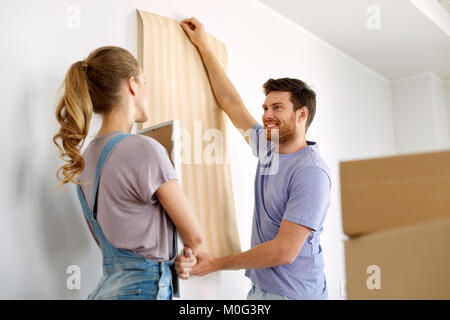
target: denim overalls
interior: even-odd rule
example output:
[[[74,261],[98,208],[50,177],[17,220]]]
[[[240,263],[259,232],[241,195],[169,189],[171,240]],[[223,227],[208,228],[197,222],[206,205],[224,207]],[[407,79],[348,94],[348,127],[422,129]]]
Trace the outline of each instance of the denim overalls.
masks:
[[[148,259],[132,251],[123,249],[115,248],[104,235],[99,224],[96,219],[96,199],[99,182],[103,166],[115,146],[121,141],[132,134],[121,133],[112,137],[106,144],[102,151],[97,164],[94,183],[92,201],[93,214],[90,211],[85,198],[82,192],[80,185],[77,185],[77,190],[83,211],[86,218],[97,238],[103,257],[103,275],[100,279],[96,288],[89,294],[88,299],[128,299],[171,300],[174,295],[178,297],[178,292],[174,293],[174,287],[172,283],[172,268],[177,251],[176,231],[174,226],[174,256],[170,261],[164,262],[159,262]]]

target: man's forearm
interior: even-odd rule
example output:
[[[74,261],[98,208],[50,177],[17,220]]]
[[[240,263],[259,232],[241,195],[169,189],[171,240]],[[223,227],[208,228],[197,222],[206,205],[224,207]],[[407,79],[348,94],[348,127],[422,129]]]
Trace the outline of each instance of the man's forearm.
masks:
[[[199,51],[206,67],[211,84],[217,101],[224,111],[228,114],[231,110],[228,109],[237,105],[243,105],[243,102],[239,94],[236,89],[232,83],[229,79],[217,58],[212,50],[209,45],[203,45],[199,47]]]
[[[224,270],[252,269],[267,268],[279,265],[291,263],[287,252],[276,243],[276,240],[272,240],[258,245],[247,251],[241,253],[220,258],[214,259],[213,263],[215,270],[213,271]]]

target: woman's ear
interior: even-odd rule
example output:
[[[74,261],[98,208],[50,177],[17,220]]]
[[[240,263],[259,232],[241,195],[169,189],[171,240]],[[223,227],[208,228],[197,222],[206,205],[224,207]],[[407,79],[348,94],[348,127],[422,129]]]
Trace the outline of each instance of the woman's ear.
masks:
[[[130,76],[127,80],[127,87],[132,95],[135,96],[136,94],[137,85],[134,77],[132,76]]]

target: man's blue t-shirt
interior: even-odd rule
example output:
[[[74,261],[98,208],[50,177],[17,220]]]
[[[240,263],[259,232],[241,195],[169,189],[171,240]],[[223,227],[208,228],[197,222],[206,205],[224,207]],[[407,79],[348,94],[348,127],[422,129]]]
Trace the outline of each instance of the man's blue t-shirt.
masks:
[[[331,183],[328,167],[320,157],[318,147],[315,142],[307,141],[307,146],[292,154],[280,154],[275,151],[274,144],[266,140],[264,128],[257,122],[251,131],[250,142],[254,155],[259,158],[255,181],[255,204],[251,242],[252,247],[271,240],[277,236],[282,219],[287,220],[312,229],[299,254],[293,263],[267,268],[245,270],[245,275],[251,279],[256,285],[270,292],[296,299],[328,299],[328,294],[325,276],[322,249],[320,245],[320,234],[323,230],[323,224],[330,201],[330,191]]]

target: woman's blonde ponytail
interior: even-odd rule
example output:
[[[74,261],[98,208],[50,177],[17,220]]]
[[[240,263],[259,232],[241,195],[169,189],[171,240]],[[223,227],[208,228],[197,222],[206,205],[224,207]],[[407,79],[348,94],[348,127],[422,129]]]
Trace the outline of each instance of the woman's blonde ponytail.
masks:
[[[67,73],[64,83],[65,87],[65,91],[63,96],[57,106],[56,113],[57,120],[61,126],[59,132],[53,137],[53,141],[58,148],[60,158],[67,163],[58,169],[56,176],[60,182],[58,186],[64,185],[66,183],[70,182],[78,184],[78,178],[81,174],[84,168],[84,160],[80,153],[80,149],[87,135],[93,110],[92,102],[90,97],[88,84],[86,78],[86,70],[87,66],[85,61],[78,61],[72,65]],[[57,138],[61,140],[61,145],[57,142]],[[62,177],[59,176],[62,172]]]

